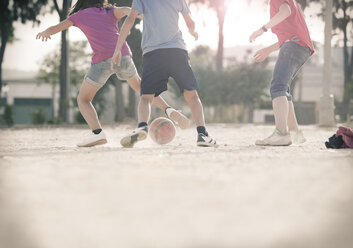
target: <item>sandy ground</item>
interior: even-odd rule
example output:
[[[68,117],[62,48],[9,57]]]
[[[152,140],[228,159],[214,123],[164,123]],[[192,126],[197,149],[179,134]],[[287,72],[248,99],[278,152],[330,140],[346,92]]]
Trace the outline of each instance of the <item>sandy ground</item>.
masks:
[[[92,148],[78,148],[74,146],[85,130],[80,128],[21,129],[0,130],[0,248],[137,248],[268,248],[353,248],[353,150],[326,150],[323,142],[334,133],[334,129],[322,129],[312,126],[302,127],[309,141],[302,145],[293,145],[289,147],[256,147],[253,141],[270,133],[274,127],[266,126],[213,124],[209,126],[209,133],[218,140],[219,148],[199,148],[195,146],[196,133],[194,129],[184,131],[178,130],[176,138],[169,145],[161,146],[153,143],[151,139],[138,144],[132,149],[121,148],[118,140],[133,127],[125,125],[105,127],[110,142],[103,146]]]

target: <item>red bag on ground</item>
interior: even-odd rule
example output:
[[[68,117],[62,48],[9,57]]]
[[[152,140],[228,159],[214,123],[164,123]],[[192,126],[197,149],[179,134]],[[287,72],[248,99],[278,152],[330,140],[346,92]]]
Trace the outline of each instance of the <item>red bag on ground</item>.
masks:
[[[342,148],[353,148],[353,130],[350,129],[342,126],[340,126],[337,131],[336,134],[337,138],[338,136],[342,136],[342,141],[343,139],[344,143],[341,147]]]

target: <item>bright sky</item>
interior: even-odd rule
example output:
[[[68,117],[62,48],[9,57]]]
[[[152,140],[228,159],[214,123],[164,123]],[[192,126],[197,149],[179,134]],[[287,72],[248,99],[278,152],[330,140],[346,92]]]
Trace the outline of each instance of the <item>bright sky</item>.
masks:
[[[34,39],[37,33],[58,22],[58,15],[54,13],[40,17],[41,23],[38,27],[29,23],[24,25],[20,23],[16,23],[15,28],[15,36],[17,40],[13,43],[7,45],[3,65],[3,69],[12,69],[28,71],[39,70],[39,63],[45,55],[58,48],[60,43],[60,34],[53,35],[50,41],[43,43]],[[247,5],[247,1],[233,0],[230,4],[225,21],[224,32],[224,47],[233,47],[239,45],[251,45],[248,40],[251,33],[266,23],[269,19],[268,8],[262,1],[253,1],[252,5]],[[204,6],[191,6],[192,15],[196,23],[196,26],[199,33],[199,41],[194,41],[193,37],[189,34],[184,23],[180,23],[183,36],[190,52],[196,45],[207,45],[216,50],[218,43],[218,28],[216,15],[212,10],[208,9]],[[319,18],[309,16],[317,16],[314,14],[320,11],[318,6],[306,10],[305,14],[307,23],[313,40],[323,42],[324,24]],[[268,32],[257,40],[254,45],[269,45],[276,42],[276,37],[270,32]],[[81,40],[86,38],[78,28],[72,27],[69,32],[70,40]]]

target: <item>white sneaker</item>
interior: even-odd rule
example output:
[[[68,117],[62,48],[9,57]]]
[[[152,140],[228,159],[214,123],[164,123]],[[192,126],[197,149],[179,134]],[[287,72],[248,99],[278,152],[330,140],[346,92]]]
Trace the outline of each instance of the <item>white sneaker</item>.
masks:
[[[206,147],[218,147],[218,143],[217,145],[216,140],[212,139],[212,138],[201,133],[199,133],[198,136],[197,142],[197,146]]]
[[[146,139],[148,134],[148,127],[146,126],[135,129],[135,130],[132,131],[132,133],[128,135],[121,139],[120,144],[124,147],[128,148],[132,148],[137,141],[140,141]]]
[[[79,147],[90,147],[98,145],[106,144],[107,142],[106,136],[103,130],[99,134],[95,134],[92,132],[81,142],[76,145]]]
[[[256,145],[261,146],[288,146],[292,144],[291,137],[289,133],[284,134],[284,135],[280,133],[276,128],[275,130],[269,137],[262,140],[257,140],[255,143]]]
[[[165,112],[169,119],[170,119],[175,123],[182,129],[186,129],[189,128],[190,124],[190,120],[184,115],[180,112],[182,111],[178,111],[171,107],[168,107],[165,111]]]
[[[293,140],[293,143],[297,144],[301,144],[305,142],[306,142],[306,138],[304,136],[302,131],[300,130],[296,131],[290,132],[292,140]]]

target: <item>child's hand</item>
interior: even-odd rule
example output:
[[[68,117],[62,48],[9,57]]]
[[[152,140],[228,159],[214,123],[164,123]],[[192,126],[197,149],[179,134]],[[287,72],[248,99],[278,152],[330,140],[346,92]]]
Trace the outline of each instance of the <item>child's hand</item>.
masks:
[[[193,31],[189,30],[190,34],[196,39],[194,40],[198,40],[198,35],[197,31]]]
[[[37,34],[36,39],[42,39],[42,41],[48,41],[46,40],[51,39],[51,36],[47,30],[42,32],[41,32]]]
[[[263,34],[265,32],[261,29],[260,29],[256,31],[250,36],[250,38],[249,39],[251,43],[254,41],[255,41],[255,39]]]
[[[122,54],[121,56],[121,52],[119,49],[117,52],[117,49],[114,53],[114,54],[111,60],[111,70],[113,71],[115,63],[116,64],[119,66],[120,66],[121,58]]]
[[[259,63],[262,62],[269,56],[270,52],[268,48],[264,48],[256,52],[254,56],[253,55],[255,62]]]

